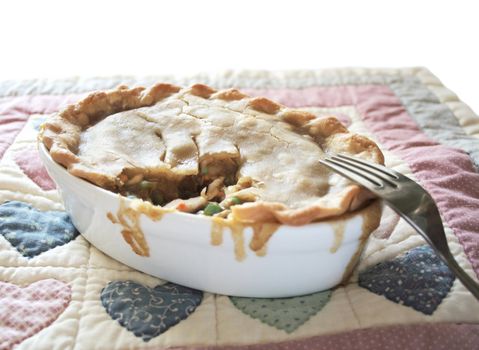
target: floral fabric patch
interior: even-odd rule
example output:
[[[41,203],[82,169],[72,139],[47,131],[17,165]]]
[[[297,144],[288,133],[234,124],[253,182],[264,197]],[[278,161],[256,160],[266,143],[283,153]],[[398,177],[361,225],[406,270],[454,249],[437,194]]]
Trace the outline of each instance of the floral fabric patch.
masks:
[[[113,319],[118,321],[121,325],[145,341],[148,341],[161,334],[188,317],[202,301],[203,293],[200,291],[172,283],[168,283],[151,288],[132,281],[112,281],[101,292],[101,301],[107,312]]]

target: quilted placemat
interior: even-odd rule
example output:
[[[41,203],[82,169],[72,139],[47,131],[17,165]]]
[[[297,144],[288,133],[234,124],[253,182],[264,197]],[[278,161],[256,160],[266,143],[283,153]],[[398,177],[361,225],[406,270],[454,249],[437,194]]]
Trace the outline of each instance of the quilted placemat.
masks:
[[[120,84],[148,85],[161,81],[184,85],[201,82],[220,88],[238,87],[253,95],[267,96],[290,107],[302,108],[318,115],[336,115],[352,131],[366,135],[376,141],[384,152],[387,165],[413,178],[428,190],[438,204],[451,250],[462,267],[477,280],[479,272],[479,118],[425,68],[404,69],[349,69],[279,72],[247,71],[185,77],[117,77],[53,80],[11,81],[0,82],[0,349],[237,349],[346,349],[359,348],[382,349],[479,349],[479,304],[438,258],[421,237],[393,212],[386,208],[379,228],[372,234],[359,264],[347,285],[301,297],[274,299],[239,298],[205,293],[161,280],[131,269],[111,259],[92,246],[76,231],[64,209],[55,185],[41,164],[36,149],[36,136],[40,125],[48,115],[94,90],[112,88]]]

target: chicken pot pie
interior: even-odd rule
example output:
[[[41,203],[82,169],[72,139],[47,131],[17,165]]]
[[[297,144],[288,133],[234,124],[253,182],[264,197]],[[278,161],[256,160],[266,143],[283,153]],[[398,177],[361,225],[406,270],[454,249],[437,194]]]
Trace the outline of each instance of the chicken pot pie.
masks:
[[[302,225],[315,221],[343,215],[366,205],[371,198],[370,193],[329,170],[318,162],[328,152],[346,153],[383,165],[384,158],[377,145],[366,137],[351,133],[334,117],[319,117],[307,112],[286,107],[262,97],[250,97],[235,89],[218,91],[205,85],[198,84],[186,89],[168,84],[157,84],[147,89],[140,87],[130,89],[123,85],[114,90],[94,93],[49,118],[43,126],[40,137],[55,161],[63,165],[70,173],[108,190],[127,196],[133,196],[165,208],[173,208],[180,211],[233,219],[241,223],[278,223],[290,225]]]

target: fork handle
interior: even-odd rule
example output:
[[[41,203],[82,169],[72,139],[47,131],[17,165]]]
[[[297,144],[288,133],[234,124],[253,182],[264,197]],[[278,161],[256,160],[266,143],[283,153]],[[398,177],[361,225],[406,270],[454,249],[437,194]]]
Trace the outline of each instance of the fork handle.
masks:
[[[448,249],[447,254],[443,252],[437,252],[438,254],[444,261],[455,275],[462,283],[474,296],[479,301],[479,287],[478,283],[473,280],[460,266],[457,262],[452,255]]]

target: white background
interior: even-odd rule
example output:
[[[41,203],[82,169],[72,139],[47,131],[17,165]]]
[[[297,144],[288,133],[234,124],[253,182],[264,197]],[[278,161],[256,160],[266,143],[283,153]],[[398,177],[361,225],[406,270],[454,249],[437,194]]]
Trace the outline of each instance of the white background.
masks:
[[[0,6],[0,80],[21,78],[85,76],[121,74],[150,74],[177,73],[183,75],[191,73],[229,69],[314,69],[330,67],[359,66],[381,67],[426,66],[478,113],[479,105],[479,11],[473,1],[342,1],[338,0],[322,1],[265,1],[257,0],[213,1],[203,0],[183,1],[179,0],[159,1],[97,1],[1,1]]]

